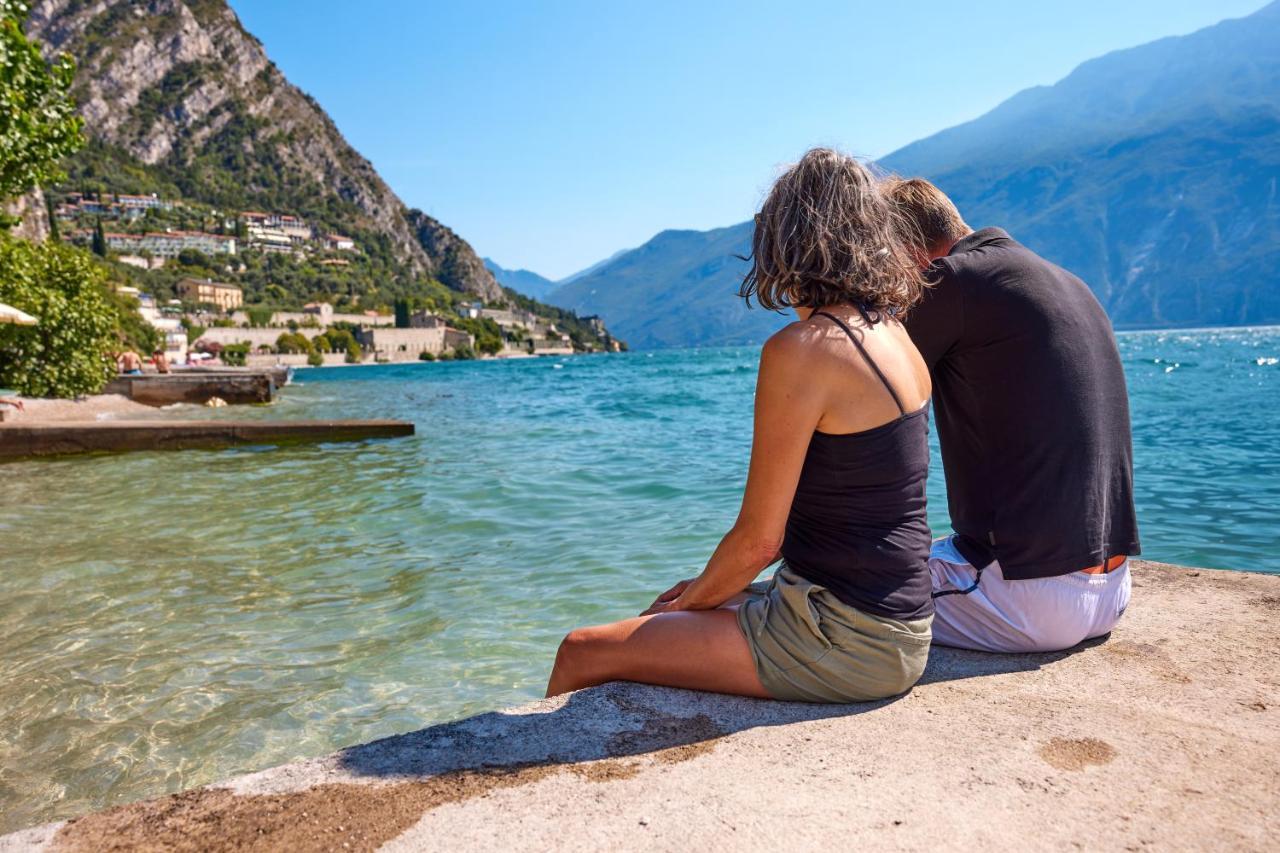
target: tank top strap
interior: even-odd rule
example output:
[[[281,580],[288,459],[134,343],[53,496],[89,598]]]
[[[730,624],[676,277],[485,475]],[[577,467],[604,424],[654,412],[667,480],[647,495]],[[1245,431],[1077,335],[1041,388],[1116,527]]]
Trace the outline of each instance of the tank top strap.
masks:
[[[824,311],[815,311],[813,315],[826,317],[836,323],[845,333],[854,344],[864,359],[879,378],[902,415],[906,415],[906,410],[894,388],[876,362],[871,357],[862,343],[848,326],[848,325],[837,317]],[[865,310],[858,306],[864,318],[867,316]]]

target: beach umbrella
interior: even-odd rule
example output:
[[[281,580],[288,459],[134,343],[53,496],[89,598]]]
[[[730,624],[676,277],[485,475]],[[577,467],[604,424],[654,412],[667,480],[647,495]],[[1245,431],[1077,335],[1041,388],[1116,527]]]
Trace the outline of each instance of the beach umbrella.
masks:
[[[0,324],[7,323],[21,325],[37,325],[37,319],[22,311],[11,306],[0,303]]]

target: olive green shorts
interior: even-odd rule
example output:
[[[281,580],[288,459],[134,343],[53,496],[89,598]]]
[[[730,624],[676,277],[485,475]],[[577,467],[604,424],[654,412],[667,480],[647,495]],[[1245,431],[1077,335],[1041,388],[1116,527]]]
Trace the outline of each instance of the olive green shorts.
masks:
[[[772,697],[783,700],[837,703],[874,700],[901,694],[915,684],[925,669],[930,644],[932,616],[907,622],[871,615],[843,603],[831,592],[798,576],[784,564],[770,580],[747,587],[748,598],[737,610],[738,621],[746,637],[761,683]]]

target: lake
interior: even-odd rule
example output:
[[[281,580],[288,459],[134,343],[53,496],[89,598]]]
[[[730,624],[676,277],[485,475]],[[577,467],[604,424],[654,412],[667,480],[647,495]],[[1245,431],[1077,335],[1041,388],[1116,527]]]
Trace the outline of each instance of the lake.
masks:
[[[634,614],[672,582],[697,571],[734,518],[746,469],[757,348],[726,348],[483,363],[445,363],[308,370],[270,407],[213,411],[215,417],[400,417],[419,424],[413,439],[343,445],[138,454],[20,462],[0,466],[0,832],[201,783],[540,696],[558,640],[570,627]],[[1138,506],[1146,558],[1193,565],[1280,573],[1280,328],[1126,333],[1120,339],[1133,407]],[[936,452],[930,499],[935,535],[946,531],[945,500]]]

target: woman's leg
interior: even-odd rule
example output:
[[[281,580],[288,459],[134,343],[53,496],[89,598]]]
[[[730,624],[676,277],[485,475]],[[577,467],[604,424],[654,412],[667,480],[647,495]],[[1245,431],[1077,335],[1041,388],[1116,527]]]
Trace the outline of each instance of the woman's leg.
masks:
[[[631,618],[606,625],[572,630],[560,646],[547,690],[548,697],[615,680],[623,680],[765,698],[770,698],[757,676],[753,656],[739,626],[734,608],[702,611],[683,611]]]

